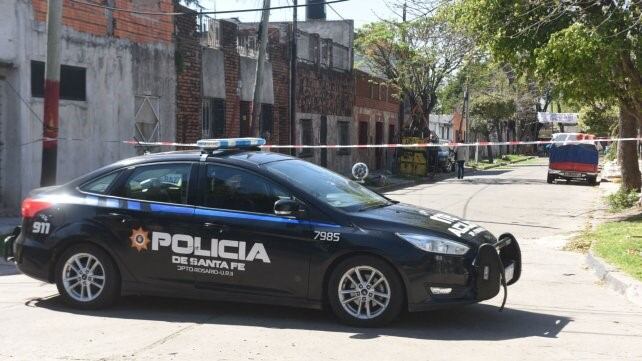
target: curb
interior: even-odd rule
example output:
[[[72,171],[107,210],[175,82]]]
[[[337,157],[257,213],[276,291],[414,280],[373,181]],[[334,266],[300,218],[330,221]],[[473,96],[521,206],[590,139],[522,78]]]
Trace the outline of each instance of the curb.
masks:
[[[596,276],[602,281],[611,289],[625,296],[629,301],[642,307],[642,282],[639,281],[621,272],[618,268],[608,264],[601,258],[593,254],[593,253],[590,249],[585,258],[587,266],[592,269]]]

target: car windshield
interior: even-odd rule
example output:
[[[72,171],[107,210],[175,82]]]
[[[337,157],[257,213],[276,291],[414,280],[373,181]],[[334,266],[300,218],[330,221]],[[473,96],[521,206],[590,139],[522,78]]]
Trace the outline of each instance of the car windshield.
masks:
[[[278,177],[296,185],[307,193],[312,195],[330,206],[350,212],[355,211],[362,211],[368,209],[388,206],[393,203],[380,195],[370,190],[358,183],[326,169],[322,167],[300,160],[286,160],[266,164],[265,166],[270,172]]]

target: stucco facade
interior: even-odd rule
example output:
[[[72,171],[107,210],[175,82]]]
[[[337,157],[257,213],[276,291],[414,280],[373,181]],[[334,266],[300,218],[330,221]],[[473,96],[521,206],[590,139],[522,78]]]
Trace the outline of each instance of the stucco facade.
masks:
[[[151,139],[175,139],[175,88],[176,78],[171,20],[134,18],[97,11],[87,11],[78,4],[65,0],[63,8],[63,20],[61,64],[79,68],[85,75],[85,100],[60,100],[60,119],[57,166],[57,183],[62,183],[104,165],[135,154],[140,150],[120,142],[135,137],[141,140],[141,134]],[[3,20],[0,24],[0,208],[17,213],[21,200],[32,189],[39,186],[41,163],[43,124],[43,98],[34,93],[32,82],[32,61],[44,62],[46,58],[46,29],[43,15],[46,10],[46,0],[3,0],[0,5]],[[157,1],[158,9],[172,11],[171,0]],[[136,30],[144,26],[157,26],[148,34]]]

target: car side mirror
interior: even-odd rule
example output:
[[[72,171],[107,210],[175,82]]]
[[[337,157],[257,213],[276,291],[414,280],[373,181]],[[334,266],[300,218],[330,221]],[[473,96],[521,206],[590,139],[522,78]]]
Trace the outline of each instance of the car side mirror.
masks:
[[[299,214],[301,210],[301,206],[296,200],[290,199],[280,199],[275,202],[274,207],[274,214],[282,216],[295,216]]]

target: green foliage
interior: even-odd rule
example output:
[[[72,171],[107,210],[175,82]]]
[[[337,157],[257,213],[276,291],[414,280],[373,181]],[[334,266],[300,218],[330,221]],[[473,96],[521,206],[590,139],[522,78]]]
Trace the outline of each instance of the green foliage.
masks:
[[[633,207],[638,201],[640,196],[635,190],[626,190],[622,188],[614,193],[607,196],[607,200],[609,207],[612,212],[616,212],[621,211],[625,209]]]
[[[597,255],[604,258],[608,262],[615,265],[621,269],[639,280],[642,280],[642,238],[638,237],[642,234],[642,216],[637,216],[620,221],[605,223],[598,226],[596,230],[589,233],[586,238],[593,240],[592,248]]]
[[[617,126],[619,114],[616,107],[604,105],[603,103],[593,103],[593,104],[582,107],[579,113],[579,120],[578,118],[579,125],[582,131],[599,136],[609,136]]]
[[[516,110],[514,99],[505,99],[492,96],[483,96],[478,98],[477,98],[471,106],[471,115],[482,119],[493,120],[506,120],[513,116]]]
[[[605,155],[605,159],[609,161],[613,161],[617,159],[617,142],[613,142],[608,148],[607,152]]]
[[[568,99],[576,100],[581,102],[602,101],[607,101],[613,98],[620,80],[615,78],[612,72],[613,64],[619,62],[618,53],[612,46],[612,40],[600,35],[596,32],[589,30],[586,25],[576,23],[551,35],[549,41],[534,51],[536,58],[536,75],[542,79],[552,79],[561,93]]]

